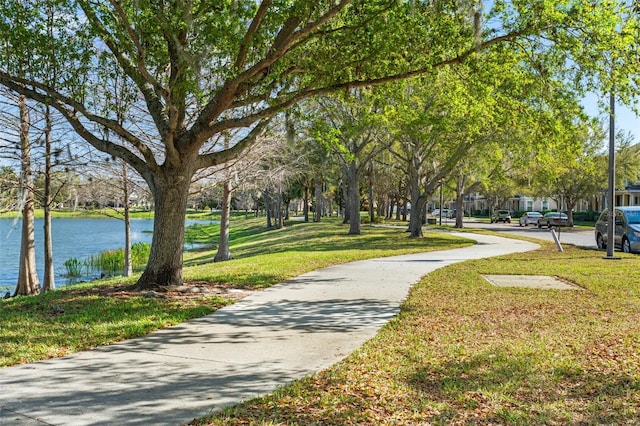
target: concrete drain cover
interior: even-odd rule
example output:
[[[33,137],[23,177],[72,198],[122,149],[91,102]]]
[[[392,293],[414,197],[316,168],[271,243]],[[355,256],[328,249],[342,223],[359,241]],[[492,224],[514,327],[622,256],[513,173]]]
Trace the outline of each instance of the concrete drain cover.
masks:
[[[578,286],[571,285],[554,277],[550,276],[522,275],[484,275],[482,276],[492,284],[499,287],[515,287],[541,289],[576,290],[580,290]]]

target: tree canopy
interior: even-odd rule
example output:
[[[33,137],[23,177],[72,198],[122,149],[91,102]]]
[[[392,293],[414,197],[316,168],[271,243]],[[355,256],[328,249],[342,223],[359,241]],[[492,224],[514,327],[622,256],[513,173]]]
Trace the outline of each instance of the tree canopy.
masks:
[[[494,47],[507,50],[515,46],[528,52],[531,66],[585,89],[599,83],[612,88],[614,79],[633,89],[635,81],[629,77],[637,62],[632,48],[638,35],[633,13],[624,2],[575,0],[496,1],[486,14],[478,1],[354,0],[228,0],[213,3],[201,0],[25,0],[0,4],[0,83],[30,99],[53,106],[79,135],[96,149],[125,160],[145,179],[156,202],[156,220],[149,264],[138,284],[143,288],[182,283],[183,216],[190,182],[196,171],[223,163],[249,149],[274,115],[311,96],[409,78],[468,61],[482,60],[482,53]],[[119,110],[110,94],[117,78],[130,89],[126,111]],[[233,139],[228,145],[219,144],[220,136]]]

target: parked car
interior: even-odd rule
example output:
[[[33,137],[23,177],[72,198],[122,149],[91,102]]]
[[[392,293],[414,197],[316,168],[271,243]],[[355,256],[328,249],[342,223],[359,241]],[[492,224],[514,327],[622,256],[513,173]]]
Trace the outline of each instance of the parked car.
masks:
[[[614,248],[618,248],[627,253],[636,252],[640,252],[640,206],[621,206],[615,209],[614,244]],[[605,249],[608,243],[608,211],[606,208],[600,215],[595,226],[595,237],[598,248]]]
[[[537,225],[540,218],[544,217],[543,216],[540,212],[530,211],[532,212],[527,212],[522,215],[519,219],[519,226]]]
[[[506,223],[511,223],[511,215],[509,211],[507,210],[496,210],[491,216],[491,220],[490,218],[491,223],[503,222]]]
[[[448,209],[442,209],[442,217],[446,218],[450,217],[450,210]],[[431,216],[438,217],[440,216],[440,209],[434,209]]]
[[[565,213],[553,212],[547,212],[538,220],[537,225],[539,229],[545,226],[549,228],[554,227],[568,226],[568,217]]]

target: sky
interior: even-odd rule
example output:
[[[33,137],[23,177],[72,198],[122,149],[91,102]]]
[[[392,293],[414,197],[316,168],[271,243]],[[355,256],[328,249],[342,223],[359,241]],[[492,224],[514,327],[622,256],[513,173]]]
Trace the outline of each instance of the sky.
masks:
[[[629,108],[618,102],[616,106],[615,128],[617,132],[621,130],[625,132],[630,132],[633,136],[634,143],[640,143],[640,118]],[[583,100],[583,104],[587,113],[591,116],[603,119],[607,130],[609,125],[609,117],[608,110],[602,109],[598,104],[598,96],[603,96],[592,93],[587,95]],[[483,0],[481,3],[485,12],[489,12],[494,7],[494,0]],[[485,25],[489,28],[498,29],[502,26],[498,20],[494,19],[485,21]],[[609,102],[608,95],[607,98],[603,100],[608,108]],[[640,103],[637,107],[640,111]]]
[[[635,143],[640,143],[640,117],[628,107],[618,101],[615,106],[615,128],[616,132],[621,131],[628,132],[632,134]],[[609,124],[609,118],[608,111],[600,108],[598,104],[599,100],[595,94],[589,94],[583,99],[583,103],[585,110],[590,116],[599,117],[607,121],[604,122],[607,129]],[[607,98],[599,101],[605,103],[608,108],[609,102],[609,98]],[[640,104],[636,106],[640,109]]]

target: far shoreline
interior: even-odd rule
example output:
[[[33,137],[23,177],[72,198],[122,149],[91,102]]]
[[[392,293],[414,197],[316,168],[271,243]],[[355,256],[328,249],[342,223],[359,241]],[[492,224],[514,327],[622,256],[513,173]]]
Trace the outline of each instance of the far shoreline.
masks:
[[[100,209],[81,209],[71,210],[63,209],[52,210],[51,213],[52,218],[78,218],[85,219],[89,218],[102,219],[124,218],[124,212],[123,208],[104,208]],[[188,209],[184,218],[189,219],[220,220],[220,210],[200,210]],[[154,219],[154,210],[148,210],[132,209],[130,212],[130,219]],[[21,219],[21,212],[16,210],[0,212],[0,218]],[[44,209],[35,209],[34,216],[37,220],[44,218]]]

